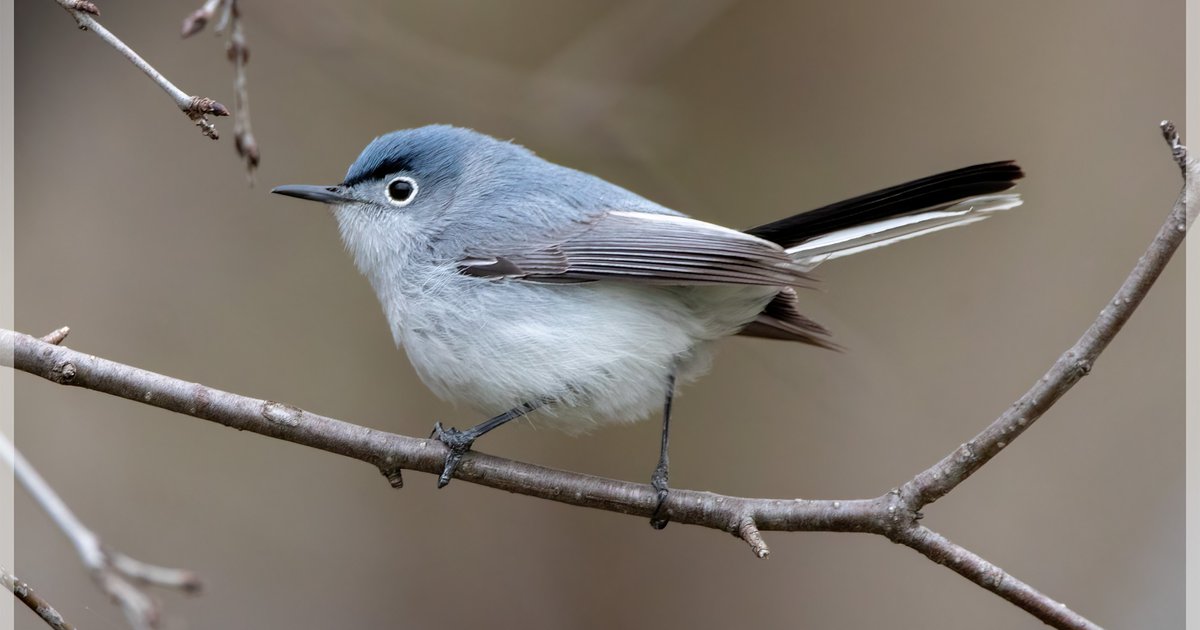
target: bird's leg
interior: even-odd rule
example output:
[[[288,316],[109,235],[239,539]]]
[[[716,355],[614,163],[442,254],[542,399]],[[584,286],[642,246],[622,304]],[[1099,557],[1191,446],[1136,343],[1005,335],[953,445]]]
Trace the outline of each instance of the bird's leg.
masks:
[[[658,463],[651,477],[651,484],[657,492],[657,503],[655,511],[651,517],[650,524],[655,529],[664,529],[670,520],[662,509],[669,491],[668,483],[669,461],[668,453],[669,441],[669,428],[673,395],[675,387],[675,377],[672,373],[668,378],[666,395],[663,410],[663,418],[660,455]]]
[[[480,423],[464,431],[452,427],[447,429],[443,427],[440,421],[435,424],[431,437],[440,441],[450,449],[446,458],[443,471],[438,480],[438,488],[442,488],[448,484],[466,452],[470,450],[475,440],[488,432],[528,413],[549,402],[545,400],[537,400],[522,405]]]

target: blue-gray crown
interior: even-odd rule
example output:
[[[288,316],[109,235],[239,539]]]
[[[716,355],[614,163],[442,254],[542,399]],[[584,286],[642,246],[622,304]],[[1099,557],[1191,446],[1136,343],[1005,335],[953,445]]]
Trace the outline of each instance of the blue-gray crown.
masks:
[[[472,148],[491,143],[502,144],[497,140],[469,129],[445,125],[430,125],[412,129],[395,131],[378,137],[368,144],[348,170],[343,185],[350,186],[369,180],[379,179],[391,174],[403,171],[425,175],[452,176],[461,170],[464,154]]]

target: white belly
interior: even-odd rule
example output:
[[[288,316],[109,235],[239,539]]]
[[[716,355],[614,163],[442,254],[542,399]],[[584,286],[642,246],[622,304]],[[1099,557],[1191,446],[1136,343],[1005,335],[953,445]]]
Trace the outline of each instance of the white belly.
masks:
[[[402,345],[423,381],[441,398],[466,404],[488,416],[540,399],[554,400],[531,419],[571,432],[583,432],[603,422],[636,421],[661,408],[671,373],[680,385],[702,374],[708,367],[712,341],[733,334],[759,314],[777,290],[770,287],[723,286],[659,287],[626,283],[536,284],[519,281],[469,278],[448,270],[386,297],[384,306],[398,343]]]

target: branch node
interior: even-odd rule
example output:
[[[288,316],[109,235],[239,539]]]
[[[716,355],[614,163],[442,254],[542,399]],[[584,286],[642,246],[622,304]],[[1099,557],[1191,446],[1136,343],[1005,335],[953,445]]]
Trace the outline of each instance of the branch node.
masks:
[[[203,135],[214,140],[219,139],[219,135],[214,124],[207,119],[207,113],[216,116],[228,116],[230,112],[224,105],[210,98],[198,96],[192,96],[188,106],[182,111],[201,128]]]
[[[1167,142],[1171,150],[1174,161],[1179,165],[1185,176],[1187,175],[1188,152],[1186,146],[1182,144],[1178,132],[1174,123],[1169,120],[1165,120],[1160,123],[1160,127],[1164,138]]]
[[[190,103],[185,112],[189,117],[195,120],[209,114],[216,116],[227,116],[231,113],[224,105],[210,98],[198,96],[193,96]]]
[[[67,7],[72,10],[89,14],[95,16],[99,16],[100,12],[97,6],[93,3],[87,0],[67,0]]]
[[[1074,368],[1077,374],[1077,377],[1087,376],[1092,371],[1092,363],[1087,360],[1080,360],[1075,363]]]
[[[763,559],[767,559],[770,552],[754,520],[751,516],[745,515],[738,521],[736,529],[736,535],[747,543],[751,548],[756,557]]]
[[[381,466],[380,471],[392,487],[398,489],[403,488],[404,483],[402,476],[402,470],[400,467],[390,468],[382,468]]]
[[[303,410],[292,405],[270,401],[266,401],[261,408],[261,414],[263,418],[272,423],[288,427],[296,427],[300,425],[303,414]]]
[[[61,384],[69,384],[73,382],[77,375],[77,368],[75,364],[69,361],[64,361],[55,365],[51,370],[50,377],[52,381]]]
[[[42,337],[41,340],[54,345],[60,345],[70,333],[70,328],[66,326],[63,326]]]

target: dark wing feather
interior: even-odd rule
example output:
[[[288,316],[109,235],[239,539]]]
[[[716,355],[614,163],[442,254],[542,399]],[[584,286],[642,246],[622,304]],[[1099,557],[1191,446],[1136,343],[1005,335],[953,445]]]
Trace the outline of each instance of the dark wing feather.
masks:
[[[779,293],[757,318],[737,334],[744,336],[800,342],[832,350],[841,350],[840,346],[828,340],[831,333],[826,328],[800,313],[797,296],[794,290],[787,288]]]
[[[810,285],[810,277],[797,266],[780,246],[757,237],[685,217],[635,212],[614,211],[602,214],[549,242],[529,244],[523,247],[506,247],[501,251],[474,252],[459,262],[460,271],[467,275],[492,278],[512,278],[542,282],[570,282],[612,280],[668,285],[737,284],[787,287]]]

